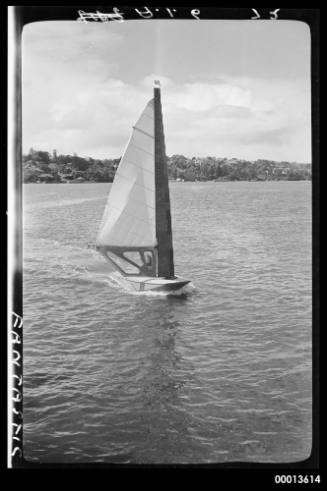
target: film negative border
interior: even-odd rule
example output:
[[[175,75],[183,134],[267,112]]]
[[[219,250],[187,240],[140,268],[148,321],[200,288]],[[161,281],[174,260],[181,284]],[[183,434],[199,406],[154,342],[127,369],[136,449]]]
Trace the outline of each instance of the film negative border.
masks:
[[[8,466],[16,468],[34,467],[39,468],[65,468],[87,467],[98,468],[119,467],[119,464],[92,463],[78,464],[37,464],[28,462],[24,459],[23,446],[23,280],[22,267],[23,263],[22,250],[22,171],[21,167],[22,151],[21,145],[22,127],[21,102],[21,35],[24,25],[31,22],[58,20],[68,20],[82,22],[122,22],[134,19],[172,19],[186,19],[197,22],[203,19],[221,20],[225,19],[234,20],[240,19],[253,21],[268,20],[274,21],[291,20],[306,22],[311,30],[312,132],[313,240],[313,391],[313,444],[311,457],[305,462],[282,464],[261,464],[236,462],[225,464],[207,464],[195,466],[208,468],[269,469],[276,474],[276,469],[297,469],[301,468],[316,470],[319,466],[319,306],[318,298],[319,292],[318,272],[319,268],[318,248],[319,163],[319,38],[320,14],[319,9],[245,8],[150,6],[107,6],[88,5],[84,6],[12,6],[8,12],[8,32],[9,75],[8,80],[9,124],[13,124],[12,130],[8,130],[8,160],[9,178],[8,215],[10,219],[8,248],[13,257],[9,264],[9,308],[8,315],[9,331],[8,352],[9,397]],[[170,467],[164,465],[150,466],[151,467]],[[190,467],[182,464],[175,467]],[[136,467],[130,464],[122,467]]]

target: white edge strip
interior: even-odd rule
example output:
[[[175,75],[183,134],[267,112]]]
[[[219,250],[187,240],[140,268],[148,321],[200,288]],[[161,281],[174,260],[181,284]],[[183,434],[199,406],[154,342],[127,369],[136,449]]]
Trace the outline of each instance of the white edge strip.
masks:
[[[7,408],[8,426],[8,444],[7,462],[8,468],[12,467],[11,457],[12,445],[12,417],[13,413],[12,394],[12,384],[13,380],[12,359],[11,327],[13,292],[14,256],[14,239],[15,229],[14,206],[14,197],[15,189],[14,170],[15,166],[14,161],[14,138],[15,104],[15,15],[13,6],[8,6],[8,103],[8,119],[7,123],[8,127],[8,139],[7,143],[8,147],[8,183],[7,219],[8,227],[8,272],[7,276],[8,298],[7,324],[8,328],[7,346],[8,354],[8,404]]]

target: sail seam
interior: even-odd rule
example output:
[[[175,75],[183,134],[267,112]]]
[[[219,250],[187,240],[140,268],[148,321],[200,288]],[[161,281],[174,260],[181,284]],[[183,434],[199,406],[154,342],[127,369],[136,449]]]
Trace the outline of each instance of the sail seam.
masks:
[[[141,221],[148,224],[152,224],[153,220],[151,221],[145,220],[136,216],[125,209],[123,208],[119,208],[115,206],[110,203],[110,205],[108,211],[109,212],[110,212],[110,208],[114,208],[119,211],[127,214],[136,219],[136,221]]]
[[[134,185],[141,187],[143,189],[145,189],[153,193],[154,193],[154,189],[149,188],[136,182],[134,182]],[[123,175],[123,174],[116,172],[116,176],[117,174],[118,176],[126,179],[130,181],[132,180],[132,179],[128,177]]]
[[[131,232],[131,230],[129,230],[126,235],[124,240],[127,242],[131,239],[135,238],[138,239],[138,238],[142,240],[144,239],[144,235],[139,234],[134,232]],[[130,243],[129,245],[124,246],[121,245],[117,246],[116,247],[132,247]],[[141,245],[143,246],[139,246],[138,247],[150,247],[147,245]],[[111,246],[114,247],[114,245]],[[154,245],[150,246],[153,247],[153,246]],[[133,247],[137,247],[137,246],[135,246]]]
[[[127,233],[125,240],[127,240],[129,238],[137,238],[144,239],[144,235],[139,234],[134,232],[130,230]]]
[[[135,163],[130,161],[126,159],[124,159],[124,162],[128,163],[133,165],[139,169],[140,169],[147,172],[152,174],[153,176],[154,174],[154,172],[148,169],[146,169],[143,167],[141,167]]]
[[[103,245],[105,246],[100,246],[106,249],[109,249],[110,252],[115,253],[115,249],[119,248],[121,251],[122,252],[138,252],[137,249],[144,249],[153,250],[155,246],[151,245],[133,246],[127,246],[107,245]]]
[[[133,146],[141,151],[142,151],[154,157],[154,153],[149,152],[144,149],[143,149],[140,147],[139,147],[132,142],[130,142],[131,143],[129,144]]]
[[[146,208],[150,208],[154,210],[155,210],[155,207],[152,206],[147,203],[148,202],[144,203],[143,202],[136,200],[136,199],[132,197],[134,196],[130,197],[130,200],[137,204],[142,205]]]
[[[153,120],[154,120],[154,118],[146,113],[145,111],[143,114],[143,115]]]
[[[133,129],[140,132],[149,137],[153,139],[154,139],[154,136],[148,133],[143,130],[142,130],[136,126],[133,126]]]
[[[144,238],[144,234],[140,234],[133,231],[129,230],[126,235],[124,239],[124,242],[128,242],[129,240],[134,238],[143,240]],[[125,248],[132,247],[154,247],[153,242],[151,246],[147,245],[149,244],[134,246],[130,244],[126,245],[124,245],[120,244],[115,246],[114,244],[105,244],[103,245],[107,246],[111,245],[113,247],[127,247]],[[101,243],[101,240],[98,242]]]

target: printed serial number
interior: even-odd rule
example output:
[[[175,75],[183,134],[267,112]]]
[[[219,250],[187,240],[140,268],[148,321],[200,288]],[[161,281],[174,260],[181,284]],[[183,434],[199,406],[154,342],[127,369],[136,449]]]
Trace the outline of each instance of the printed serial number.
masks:
[[[276,484],[286,484],[297,483],[301,484],[301,483],[305,484],[310,483],[320,483],[320,475],[275,475],[274,479]]]

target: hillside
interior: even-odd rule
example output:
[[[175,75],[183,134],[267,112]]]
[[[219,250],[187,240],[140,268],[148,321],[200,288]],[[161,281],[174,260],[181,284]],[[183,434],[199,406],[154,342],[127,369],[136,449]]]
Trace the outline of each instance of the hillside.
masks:
[[[268,160],[249,161],[241,159],[232,159],[213,157],[198,158],[194,157],[190,159],[182,155],[173,155],[167,159],[169,179],[181,181],[205,181],[209,180],[222,181],[231,181],[240,180],[251,181],[274,180],[311,180],[311,163],[300,164],[293,162],[279,162]],[[71,155],[60,155],[55,151],[51,153],[44,151],[38,151],[31,149],[28,154],[23,156],[23,177],[24,183],[37,182],[37,183],[48,182],[112,182],[120,159],[97,159],[80,157],[75,154]]]

